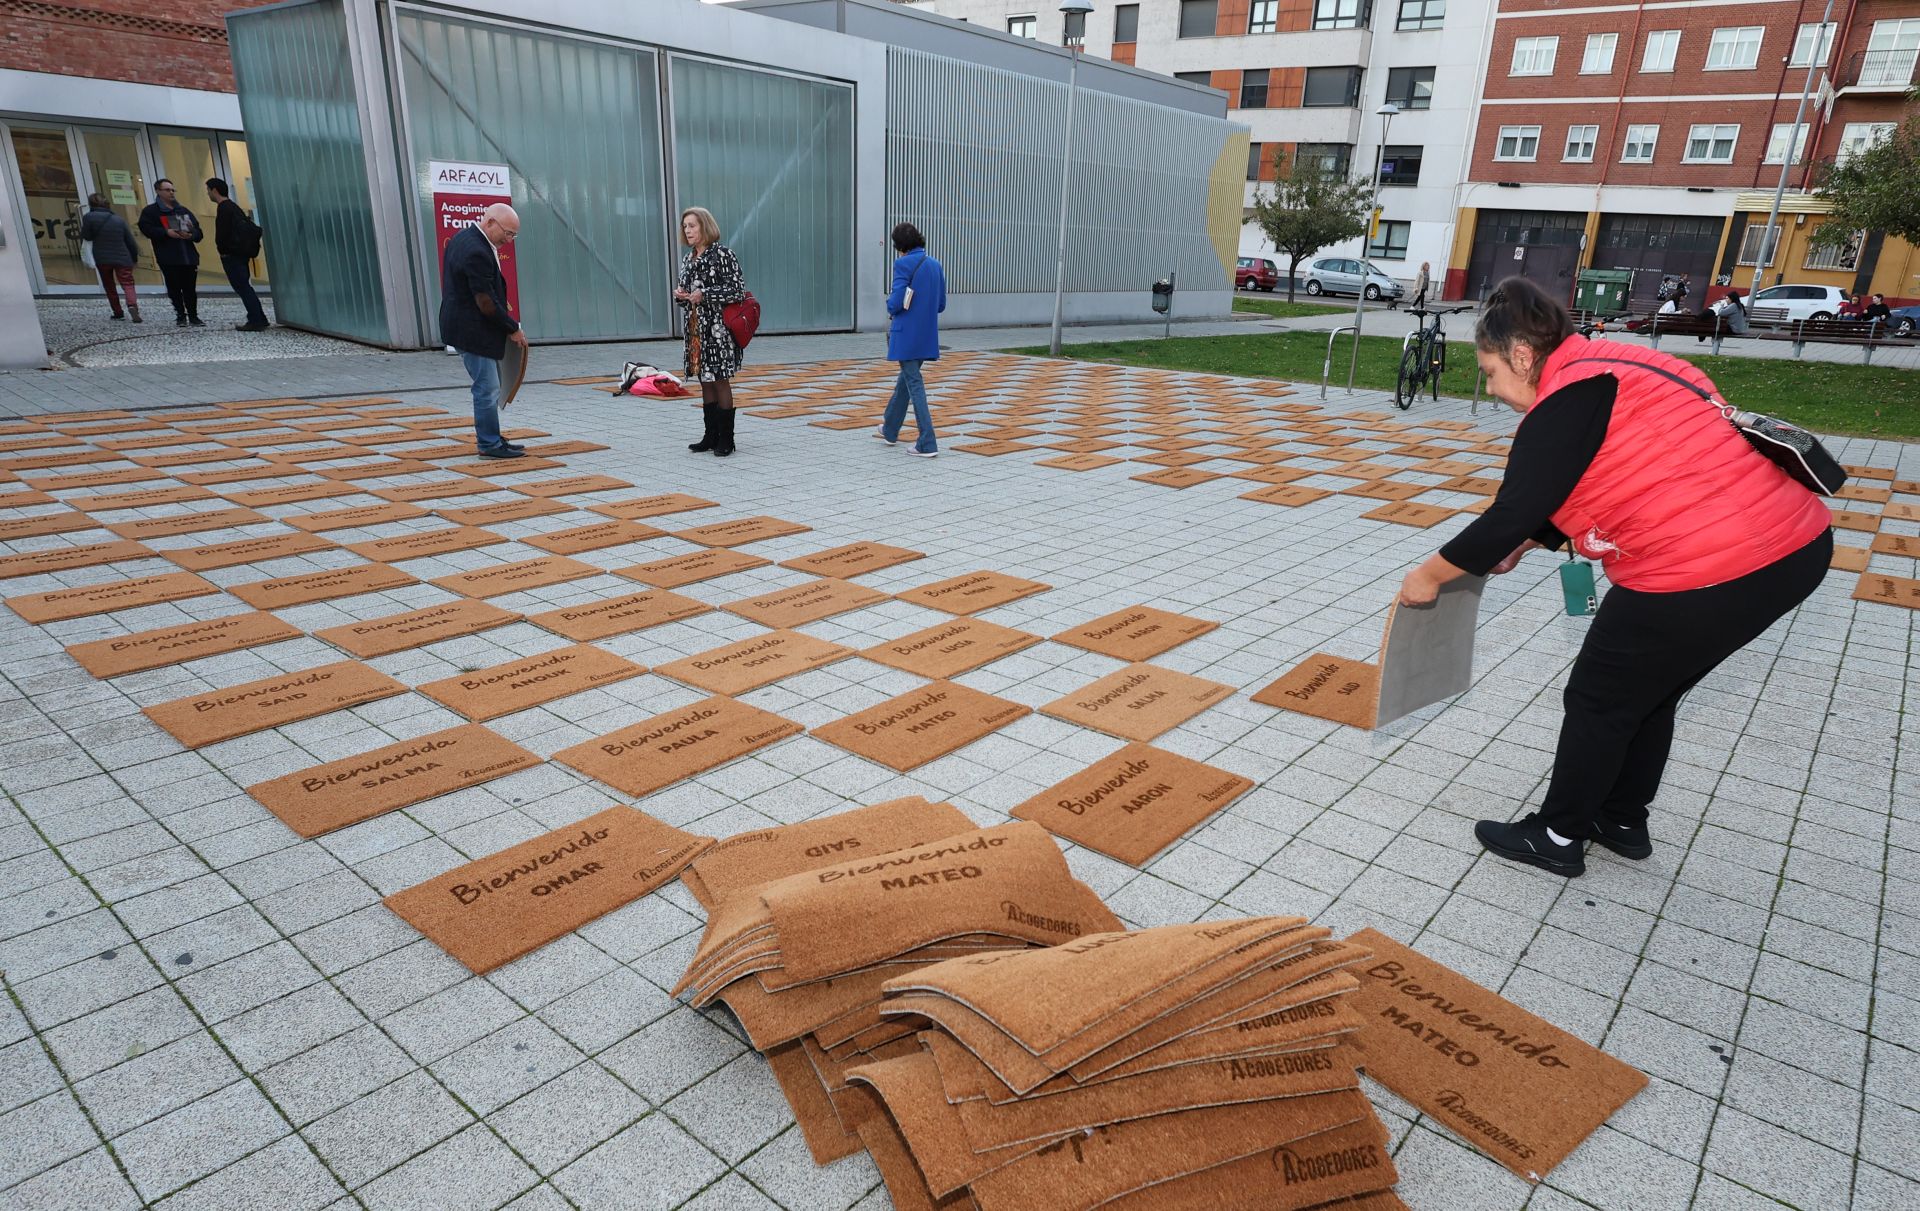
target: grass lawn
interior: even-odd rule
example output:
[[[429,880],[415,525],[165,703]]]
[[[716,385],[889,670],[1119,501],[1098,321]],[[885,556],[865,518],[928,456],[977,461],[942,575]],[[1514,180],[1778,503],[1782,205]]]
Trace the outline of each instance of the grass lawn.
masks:
[[[1288,302],[1284,298],[1263,294],[1256,297],[1245,293],[1236,293],[1233,302],[1233,311],[1245,313],[1259,313],[1282,318],[1344,313],[1351,314],[1353,308],[1318,302]]]
[[[1683,357],[1706,371],[1729,401],[1744,409],[1775,415],[1821,433],[1920,441],[1920,370],[1826,362],[1696,355],[1671,340],[1663,350]],[[1279,378],[1318,385],[1328,343],[1325,332],[1286,332],[1072,345],[1070,355],[1078,359],[1242,376]],[[1392,390],[1402,349],[1399,336],[1363,338],[1356,387]],[[1454,335],[1441,394],[1471,397],[1477,376],[1469,342]],[[1344,388],[1351,340],[1343,337],[1335,349],[1330,391]],[[1044,357],[1044,346],[1009,351]]]

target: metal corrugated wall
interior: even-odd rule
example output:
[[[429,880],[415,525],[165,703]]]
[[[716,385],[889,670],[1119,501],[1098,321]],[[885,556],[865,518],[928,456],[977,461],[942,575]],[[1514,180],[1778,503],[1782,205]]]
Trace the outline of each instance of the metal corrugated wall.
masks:
[[[913,221],[945,267],[954,293],[1049,293],[1053,290],[1067,85],[896,47],[888,53],[887,221]],[[1066,287],[1069,292],[1144,291],[1153,280],[1177,269],[1181,289],[1228,290],[1232,282],[1209,233],[1209,181],[1233,127],[1226,121],[1081,89],[1075,105]]]

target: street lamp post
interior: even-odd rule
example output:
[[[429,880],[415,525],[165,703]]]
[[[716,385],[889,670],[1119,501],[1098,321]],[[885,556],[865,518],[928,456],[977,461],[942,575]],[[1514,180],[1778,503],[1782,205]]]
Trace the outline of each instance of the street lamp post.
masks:
[[[1056,267],[1056,284],[1051,325],[1050,354],[1058,358],[1062,350],[1061,336],[1069,190],[1078,58],[1085,35],[1085,22],[1093,7],[1090,0],[1064,0],[1058,7],[1069,27],[1074,16],[1078,14],[1082,23],[1081,38],[1075,41],[1069,33],[1066,37],[1071,57],[1065,131],[1062,152],[1063,159]]]
[[[1370,265],[1368,249],[1378,206],[1384,151],[1392,117],[1401,112],[1401,105],[1389,101],[1376,111],[1383,118],[1381,140],[1376,152],[1376,162],[1372,180],[1372,195],[1368,210],[1367,227],[1361,236],[1360,281],[1357,291],[1353,347],[1347,390],[1351,393],[1354,387],[1357,371],[1357,361],[1363,324],[1364,308]]]
[[[1790,170],[1799,158],[1796,152],[1817,69],[1828,60],[1834,48],[1827,34],[1834,0],[1827,0],[1815,40],[1814,53],[1809,56],[1808,68],[1783,157],[1783,163],[1759,249],[1756,253],[1755,269],[1747,303],[1751,303],[1762,288],[1763,275],[1773,259],[1771,246],[1779,241],[1779,216]]]

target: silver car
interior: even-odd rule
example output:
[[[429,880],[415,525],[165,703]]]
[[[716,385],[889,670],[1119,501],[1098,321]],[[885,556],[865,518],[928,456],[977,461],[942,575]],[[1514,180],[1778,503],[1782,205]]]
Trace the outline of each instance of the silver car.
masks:
[[[1400,298],[1404,292],[1400,284],[1383,271],[1369,262],[1365,266],[1364,286],[1361,262],[1351,258],[1327,257],[1313,259],[1306,267],[1306,290],[1310,295],[1363,293],[1368,300]]]

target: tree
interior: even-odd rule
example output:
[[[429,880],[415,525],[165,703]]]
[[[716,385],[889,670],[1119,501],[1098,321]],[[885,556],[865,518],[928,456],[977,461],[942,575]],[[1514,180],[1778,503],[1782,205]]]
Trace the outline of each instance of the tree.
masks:
[[[1883,232],[1920,245],[1920,120],[1909,119],[1883,140],[1842,160],[1828,164],[1821,173],[1814,192],[1834,205],[1829,218],[1810,238],[1815,246],[1841,245],[1858,229]]]
[[[1288,301],[1294,301],[1296,270],[1301,261],[1327,245],[1360,236],[1368,230],[1367,214],[1372,194],[1366,181],[1350,180],[1317,162],[1303,161],[1297,156],[1276,163],[1276,178],[1270,189],[1256,189],[1252,216],[1275,249],[1289,257]]]

